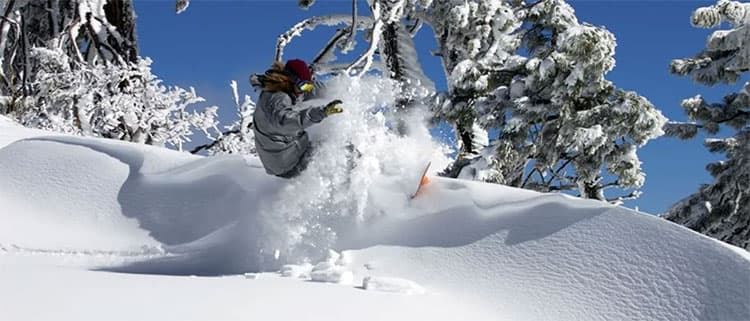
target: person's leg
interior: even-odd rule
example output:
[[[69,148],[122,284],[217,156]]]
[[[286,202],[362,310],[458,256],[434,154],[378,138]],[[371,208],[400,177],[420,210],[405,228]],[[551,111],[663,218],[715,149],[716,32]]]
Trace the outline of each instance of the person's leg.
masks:
[[[307,167],[312,158],[313,148],[312,146],[309,146],[305,152],[304,152],[300,158],[300,160],[295,168],[297,169],[299,173],[303,172]]]
[[[311,153],[312,147],[309,147],[300,157],[299,161],[297,163],[292,169],[285,173],[277,175],[279,177],[290,179],[295,177],[302,173],[307,167],[309,163],[311,157],[312,151]]]
[[[299,175],[299,173],[296,169],[296,167],[291,170],[285,173],[276,175],[278,177],[284,178],[286,179],[290,179]]]

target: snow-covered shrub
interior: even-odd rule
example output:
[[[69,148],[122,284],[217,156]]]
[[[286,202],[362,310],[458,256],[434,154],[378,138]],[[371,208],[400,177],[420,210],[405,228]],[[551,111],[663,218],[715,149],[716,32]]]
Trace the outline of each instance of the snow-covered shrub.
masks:
[[[665,125],[666,134],[684,139],[692,138],[700,131],[714,136],[723,128],[737,131],[732,137],[707,139],[704,144],[711,151],[725,154],[727,159],[706,165],[714,179],[713,183],[702,186],[699,191],[678,202],[665,214],[665,218],[681,224],[700,232],[750,250],[750,82],[746,82],[740,92],[727,95],[720,103],[708,103],[700,95],[683,100],[682,106],[691,122],[673,122]],[[704,50],[694,57],[674,60],[671,65],[671,71],[677,75],[690,76],[698,83],[709,85],[720,83],[734,83],[750,71],[750,4],[735,1],[721,0],[714,5],[697,9],[692,15],[693,26],[708,28],[720,26],[725,20],[730,23],[731,29],[715,31],[708,39]]]
[[[151,59],[140,59],[136,62],[123,66],[112,64],[93,65],[84,63],[77,63],[61,51],[38,48],[33,48],[30,55],[32,67],[36,72],[33,80],[30,84],[30,91],[15,116],[19,122],[26,126],[81,135],[110,138],[154,145],[168,144],[181,149],[183,143],[190,141],[190,137],[196,129],[209,135],[209,130],[215,130],[216,107],[209,107],[202,111],[187,111],[188,106],[204,101],[192,90],[188,91],[178,87],[167,88],[150,70]]]
[[[233,97],[237,110],[238,119],[231,125],[225,127],[225,131],[210,143],[195,147],[191,152],[195,154],[205,150],[208,155],[230,154],[251,155],[255,155],[256,153],[254,138],[254,131],[252,130],[253,120],[253,115],[256,107],[255,103],[249,96],[245,95],[243,103],[240,103],[237,85],[236,81],[232,81],[230,85],[232,89]]]

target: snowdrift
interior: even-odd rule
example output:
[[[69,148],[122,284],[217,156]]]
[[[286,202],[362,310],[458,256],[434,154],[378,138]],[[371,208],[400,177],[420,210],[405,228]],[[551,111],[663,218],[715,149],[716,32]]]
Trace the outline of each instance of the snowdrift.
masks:
[[[237,278],[175,278],[162,275],[222,275],[278,269],[280,264],[296,258],[263,251],[278,234],[289,232],[266,206],[280,194],[303,191],[300,181],[287,181],[266,175],[257,160],[233,156],[206,158],[145,146],[106,140],[57,135],[20,128],[0,119],[0,270],[0,319],[90,319],[165,319],[246,319],[254,317],[277,319],[482,319],[505,320],[750,320],[750,255],[744,251],[708,238],[662,219],[621,208],[559,195],[549,195],[494,185],[435,177],[418,198],[409,201],[400,185],[380,178],[366,191],[365,216],[354,219],[310,215],[329,219],[316,223],[336,228],[335,249],[345,251],[341,263],[355,276],[351,286],[319,284],[269,277],[253,281]],[[116,316],[101,314],[126,304],[106,296],[126,298],[139,308]],[[65,309],[67,296],[92,303],[93,308]],[[52,312],[28,307],[51,301]],[[389,293],[372,294],[370,289],[385,289]],[[312,214],[322,210],[311,207],[306,210]]]

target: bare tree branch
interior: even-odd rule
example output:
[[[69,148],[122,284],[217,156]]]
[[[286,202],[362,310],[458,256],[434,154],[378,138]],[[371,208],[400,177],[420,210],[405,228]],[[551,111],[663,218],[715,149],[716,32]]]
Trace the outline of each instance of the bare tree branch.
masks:
[[[315,66],[315,72],[318,74],[337,74],[346,72],[346,71],[352,63],[332,63],[330,64],[319,64]],[[370,68],[372,70],[376,70],[383,71],[388,69],[384,66],[382,62],[374,60]],[[361,67],[355,67],[354,70],[356,72],[361,72]]]
[[[68,35],[69,41],[74,50],[76,59],[81,63],[85,61],[79,48],[76,40],[78,32],[80,31],[82,24],[80,17],[76,16],[76,17],[67,29],[66,34]],[[63,45],[64,42],[61,41],[60,45]]]
[[[525,187],[535,172],[539,172],[539,169],[536,167],[534,167],[528,174],[526,178],[524,180],[520,187],[522,188]],[[541,171],[539,174],[541,175]]]
[[[627,200],[637,199],[642,193],[641,192],[636,190],[626,195],[614,198],[609,198],[605,200],[608,202],[616,205],[620,205],[623,202]]]
[[[15,0],[9,0],[6,6],[6,10],[3,14],[3,18],[0,22],[0,51],[3,51],[5,49],[8,29],[7,29],[6,23],[16,23],[9,18],[15,7]],[[16,26],[17,28],[17,23]]]
[[[29,61],[28,46],[29,48],[28,39],[28,35],[26,27],[26,22],[22,14],[20,18],[21,22],[21,33],[20,31],[21,39],[21,44],[23,55],[24,64],[23,62],[22,88],[22,93],[25,98],[28,94],[27,85],[29,69],[30,62]]]
[[[607,184],[602,185],[601,189],[606,189],[615,187],[619,187],[620,183],[619,180],[615,180],[615,181],[607,183]]]
[[[120,51],[116,50],[113,46],[106,41],[102,41],[96,31],[93,25],[93,20],[101,21],[92,17],[94,16],[89,12],[86,15],[86,22],[85,27],[89,34],[90,39],[99,53],[99,56],[103,58],[105,62],[110,58],[106,56],[107,51],[111,54],[114,59],[121,65],[125,65],[125,61],[120,54]],[[109,34],[107,35],[115,37],[113,36],[115,35]]]
[[[414,23],[414,24],[410,26],[408,31],[411,36],[412,37],[416,36],[416,35],[421,29],[424,23],[422,19],[417,18]]]
[[[352,22],[350,28],[350,32],[349,37],[347,41],[350,43],[345,47],[348,47],[355,41],[356,37],[356,28],[353,27],[357,25],[358,9],[357,4],[357,0],[352,0]]]
[[[321,63],[324,58],[331,54],[332,51],[336,49],[336,44],[344,37],[349,33],[350,28],[346,28],[344,29],[339,29],[312,61],[310,66],[315,70],[316,65]]]
[[[48,0],[47,5],[49,6],[45,9],[48,11],[49,15],[49,21],[52,33],[52,34],[57,35],[59,32],[59,27],[57,19],[58,14],[59,10],[59,0]]]
[[[234,134],[240,134],[242,129],[239,128],[231,130],[221,133],[221,135],[210,143],[201,145],[196,147],[189,152],[192,154],[196,154],[203,150],[208,150],[213,147],[217,144],[221,142],[223,139],[229,135]]]
[[[553,185],[549,186],[549,191],[559,191],[572,190],[577,188],[577,186],[572,184],[562,184],[560,185]]]

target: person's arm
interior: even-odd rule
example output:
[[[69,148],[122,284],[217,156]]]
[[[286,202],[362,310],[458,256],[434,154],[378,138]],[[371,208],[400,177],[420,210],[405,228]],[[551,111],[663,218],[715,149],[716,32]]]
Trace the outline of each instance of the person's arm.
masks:
[[[297,111],[292,109],[291,99],[285,95],[275,95],[270,98],[269,105],[271,108],[269,115],[269,120],[273,129],[278,132],[289,135],[295,135],[300,131],[312,125],[321,121],[326,117],[325,106],[321,107],[313,107]]]

